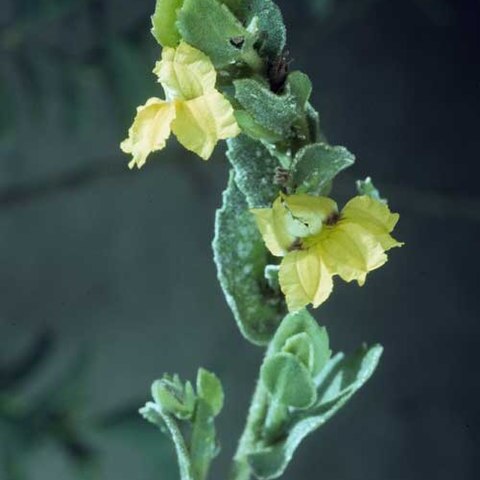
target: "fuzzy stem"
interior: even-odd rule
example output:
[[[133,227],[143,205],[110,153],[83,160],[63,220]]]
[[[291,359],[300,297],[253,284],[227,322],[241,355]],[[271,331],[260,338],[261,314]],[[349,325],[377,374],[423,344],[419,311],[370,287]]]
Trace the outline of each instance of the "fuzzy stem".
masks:
[[[249,411],[245,428],[240,440],[234,459],[233,465],[229,480],[249,480],[251,477],[251,470],[248,461],[248,454],[259,440],[259,433],[262,429],[268,410],[268,393],[261,383],[257,381],[257,385],[254,393]]]

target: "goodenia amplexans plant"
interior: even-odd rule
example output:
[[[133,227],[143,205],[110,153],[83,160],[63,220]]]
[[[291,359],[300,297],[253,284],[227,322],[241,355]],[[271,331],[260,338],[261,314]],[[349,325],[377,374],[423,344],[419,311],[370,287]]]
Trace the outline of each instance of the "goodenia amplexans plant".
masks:
[[[380,360],[382,346],[362,347],[353,355],[331,354],[327,332],[307,311],[308,306],[318,307],[330,297],[335,277],[363,285],[368,273],[387,262],[386,251],[400,245],[391,235],[399,216],[392,213],[369,179],[356,183],[359,194],[339,210],[335,201],[328,197],[335,176],[354,163],[354,157],[346,148],[329,145],[321,129],[318,114],[309,102],[312,86],[307,74],[290,70],[285,52],[286,32],[281,13],[272,0],[157,0],[152,33],[163,48],[162,57],[153,70],[164,90],[165,99],[151,98],[139,109],[122,149],[133,156],[129,167],[142,167],[151,153],[163,148],[172,131],[183,146],[207,160],[219,140],[226,139],[231,170],[221,209],[217,213],[213,247],[218,276],[227,301],[243,336],[255,345],[267,347],[244,432],[232,465],[231,480],[270,479],[281,477],[302,439],[329,420],[371,376]],[[219,450],[213,421],[223,407],[223,389],[216,375],[200,368],[195,386],[174,376],[166,376],[152,384],[153,399],[141,411],[145,418],[159,426],[175,443],[182,480],[204,480]]]

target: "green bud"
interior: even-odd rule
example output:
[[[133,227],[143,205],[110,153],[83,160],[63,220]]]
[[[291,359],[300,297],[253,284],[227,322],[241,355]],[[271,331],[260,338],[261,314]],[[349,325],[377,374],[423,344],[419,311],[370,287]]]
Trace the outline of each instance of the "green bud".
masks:
[[[172,378],[166,375],[163,379],[155,381],[152,386],[152,395],[157,405],[164,411],[173,415],[179,419],[184,420],[188,420],[192,418],[194,412],[196,401],[195,393],[190,382],[182,383],[177,375]]]

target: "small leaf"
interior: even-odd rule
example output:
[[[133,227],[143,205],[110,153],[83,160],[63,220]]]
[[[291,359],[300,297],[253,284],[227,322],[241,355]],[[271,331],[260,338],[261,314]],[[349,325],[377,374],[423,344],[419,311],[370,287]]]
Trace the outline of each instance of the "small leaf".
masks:
[[[286,42],[286,29],[280,9],[272,0],[252,0],[252,17],[257,17],[258,21],[259,37],[259,49],[261,54],[272,60],[276,59],[284,50]]]
[[[182,37],[188,43],[208,55],[217,68],[226,66],[239,59],[241,55],[241,49],[235,47],[231,42],[231,38],[245,37],[249,34],[228,8],[217,0],[184,0],[183,6],[178,13],[178,27]]]
[[[296,449],[304,438],[332,418],[337,411],[344,406],[347,402],[369,379],[378,365],[382,352],[382,347],[377,345],[371,348],[363,347],[352,356],[346,357],[342,354],[335,356],[329,363],[316,381],[318,390],[318,399],[316,405],[309,410],[297,412],[292,420],[287,436],[283,441],[277,442],[273,445],[253,452],[249,456],[249,463],[253,472],[257,478],[266,480],[280,477],[286,469]]]
[[[284,350],[289,340],[295,337],[299,334],[304,334],[308,335],[314,350],[314,359],[311,371],[315,376],[321,371],[328,361],[331,355],[327,331],[324,327],[320,327],[314,318],[309,314],[307,310],[303,310],[287,315],[278,329],[268,351],[275,352],[280,352]]]
[[[184,0],[157,0],[155,11],[151,18],[152,24],[152,33],[159,44],[165,47],[176,47],[181,40],[181,36],[176,25],[178,10],[182,7]]]
[[[368,177],[364,180],[358,180],[356,183],[357,190],[360,195],[366,195],[374,199],[382,202],[387,204],[387,200],[381,197],[379,190],[376,188],[371,179],[371,177]]]
[[[290,73],[288,77],[287,84],[291,94],[296,100],[297,105],[298,105],[302,112],[304,111],[310,98],[312,91],[312,83],[307,75],[299,71],[295,71]]]
[[[278,402],[284,405],[296,408],[303,409],[310,407],[316,401],[316,392],[314,384],[309,371],[301,361],[297,357],[290,353],[278,353],[267,359],[262,367],[260,375],[261,381],[273,398],[273,402]]]
[[[195,480],[203,480],[207,478],[208,473],[212,460],[218,455],[219,451],[216,440],[216,431],[214,421],[214,416],[208,402],[201,398],[198,403],[192,430],[191,443],[190,447],[192,468]]]
[[[183,384],[176,375],[172,378],[165,376],[161,380],[157,380],[151,386],[152,396],[161,409],[167,413],[172,415],[181,420],[189,420],[193,415],[195,406],[196,398],[193,388],[190,382]]]
[[[271,155],[265,146],[261,143],[243,135],[237,137],[228,141],[228,147],[227,156],[235,171],[235,182],[238,187],[245,196],[250,208],[270,207],[279,192],[279,186],[274,184],[274,180],[275,172],[279,164],[278,160]]]
[[[235,97],[243,107],[262,127],[283,137],[288,137],[292,135],[291,128],[294,123],[298,118],[297,106],[294,97],[290,94],[278,95],[274,93],[265,85],[254,79],[242,79],[234,82],[235,88]]]
[[[312,342],[309,336],[305,333],[299,333],[288,339],[283,348],[283,352],[290,353],[302,362],[309,371],[312,371],[314,366],[315,353]]]
[[[332,180],[343,170],[353,165],[355,158],[346,148],[337,146],[333,147],[323,143],[317,143],[303,148],[298,152],[295,158],[293,168],[292,183],[297,193],[321,194],[329,185]]]
[[[213,416],[217,416],[222,410],[224,401],[224,393],[221,382],[216,375],[202,368],[198,370],[197,381],[197,395],[201,398],[210,406]]]
[[[309,131],[309,136],[312,142],[321,142],[325,143],[327,141],[325,136],[321,129],[320,124],[320,117],[318,113],[308,101],[305,109],[306,113],[306,117]]]
[[[255,140],[262,140],[269,143],[276,143],[282,140],[281,136],[265,128],[254,119],[247,111],[243,110],[238,110],[234,112],[238,124],[243,133]]]
[[[232,173],[227,188],[223,195],[223,206],[217,213],[216,218],[215,237],[213,242],[214,256],[219,280],[228,303],[233,312],[238,325],[243,335],[251,342],[258,345],[264,345],[269,342],[286,312],[283,297],[269,288],[264,276],[264,270],[269,256],[244,196],[236,185]]]

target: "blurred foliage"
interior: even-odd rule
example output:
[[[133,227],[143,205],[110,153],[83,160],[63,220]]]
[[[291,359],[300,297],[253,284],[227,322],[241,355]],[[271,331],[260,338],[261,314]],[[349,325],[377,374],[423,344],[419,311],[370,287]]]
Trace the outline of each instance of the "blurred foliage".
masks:
[[[29,478],[29,458],[45,445],[51,443],[58,445],[75,473],[75,478],[88,480],[102,478],[102,444],[104,439],[114,435],[122,441],[142,450],[153,465],[152,470],[160,468],[165,471],[174,466],[173,459],[165,441],[163,450],[158,448],[158,439],[152,440],[150,430],[140,419],[137,406],[140,401],[112,412],[96,416],[87,413],[88,398],[86,394],[90,359],[88,351],[77,353],[55,378],[32,394],[30,386],[38,384],[43,372],[51,369],[56,344],[52,332],[46,331],[39,334],[21,358],[0,365],[0,437],[2,441],[0,451],[0,478],[7,480],[25,480]],[[154,451],[149,446],[155,445]]]
[[[0,117],[0,140],[10,143],[21,140],[26,117],[29,126],[40,124],[53,104],[58,105],[62,124],[70,131],[78,131],[96,113],[92,110],[85,112],[85,96],[92,85],[101,86],[106,99],[110,102],[112,110],[112,120],[129,116],[139,99],[156,87],[148,76],[140,73],[151,71],[154,43],[144,28],[147,15],[125,25],[113,17],[111,3],[106,0],[17,0],[12,6],[7,26],[0,31],[0,59],[2,66],[0,73],[0,98],[2,102]],[[71,43],[65,44],[65,38],[70,38]]]

